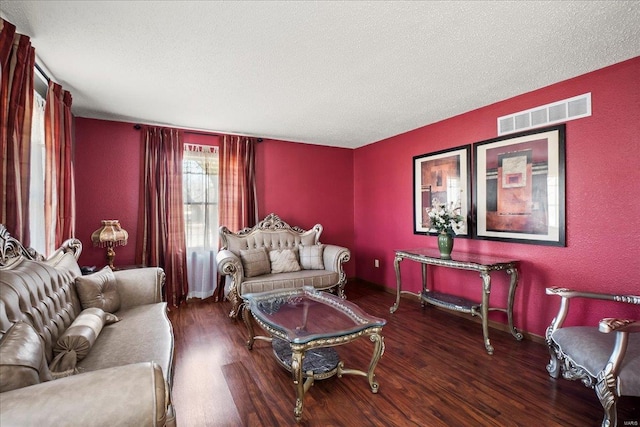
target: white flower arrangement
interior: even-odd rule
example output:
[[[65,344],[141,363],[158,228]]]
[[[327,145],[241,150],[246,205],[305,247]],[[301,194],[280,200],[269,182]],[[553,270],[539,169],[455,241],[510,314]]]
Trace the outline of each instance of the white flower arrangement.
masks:
[[[428,210],[428,214],[430,221],[430,227],[440,233],[446,233],[450,235],[454,235],[455,231],[460,229],[463,225],[464,217],[459,213],[461,208],[460,208],[459,203],[452,202],[448,204],[442,203],[435,197],[432,202],[432,207]]]

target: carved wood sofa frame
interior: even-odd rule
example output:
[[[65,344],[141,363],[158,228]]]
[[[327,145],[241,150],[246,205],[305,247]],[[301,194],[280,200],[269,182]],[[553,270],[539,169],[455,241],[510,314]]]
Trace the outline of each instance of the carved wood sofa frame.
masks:
[[[574,291],[566,288],[552,287],[545,290],[547,294],[562,297],[559,311],[546,332],[546,340],[551,356],[547,369],[552,378],[558,378],[561,372],[563,378],[570,380],[581,380],[584,385],[590,388],[594,388],[604,410],[603,427],[617,427],[617,401],[620,396],[640,396],[640,333],[640,319],[603,318],[597,327],[580,326],[562,327],[568,313],[570,300],[577,298],[612,301],[621,303],[640,305],[640,296],[606,294]],[[607,334],[615,334],[614,338]]]

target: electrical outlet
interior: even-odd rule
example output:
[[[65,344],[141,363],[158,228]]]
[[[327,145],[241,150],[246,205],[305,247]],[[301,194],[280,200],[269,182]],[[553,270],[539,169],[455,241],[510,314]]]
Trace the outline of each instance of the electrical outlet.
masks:
[[[378,259],[375,259],[374,262],[374,267],[378,268],[380,267],[380,263]]]

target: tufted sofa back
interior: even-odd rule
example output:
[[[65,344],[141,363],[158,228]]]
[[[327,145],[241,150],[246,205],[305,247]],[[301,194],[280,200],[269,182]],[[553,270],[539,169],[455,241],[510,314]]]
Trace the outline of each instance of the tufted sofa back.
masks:
[[[33,326],[38,333],[44,340],[47,362],[52,361],[53,347],[61,334],[66,330],[81,311],[81,305],[75,289],[75,278],[82,274],[73,253],[60,253],[45,261],[35,261],[22,257],[8,267],[0,268],[0,327],[4,330],[6,321],[12,323],[23,321]]]
[[[238,256],[240,250],[252,249],[264,247],[268,250],[294,248],[300,245],[313,245],[317,243],[319,239],[319,233],[313,229],[303,233],[299,233],[289,230],[278,231],[256,230],[248,235],[242,236],[231,234],[226,234],[227,248]]]
[[[300,245],[308,246],[318,244],[323,229],[321,225],[317,224],[311,229],[306,231],[298,227],[292,227],[283,221],[275,214],[271,214],[262,221],[252,228],[242,230],[236,233],[223,226],[219,231],[221,245],[221,249],[227,249],[239,256],[241,250],[254,249],[264,247],[268,250],[294,248]]]

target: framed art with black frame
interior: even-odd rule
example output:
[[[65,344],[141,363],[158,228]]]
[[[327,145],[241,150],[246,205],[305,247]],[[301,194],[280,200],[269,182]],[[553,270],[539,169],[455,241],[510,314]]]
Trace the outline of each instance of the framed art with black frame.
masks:
[[[554,246],[565,246],[565,124],[514,134],[479,142],[473,144],[474,156],[474,203],[475,211],[474,238]]]
[[[437,234],[435,229],[431,228],[428,213],[434,202],[441,204],[452,205],[459,209],[459,213],[464,219],[462,226],[455,231],[457,237],[471,237],[471,223],[470,219],[471,207],[471,145],[467,145],[413,157],[414,205],[414,234]]]

